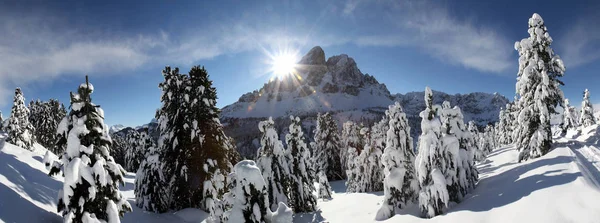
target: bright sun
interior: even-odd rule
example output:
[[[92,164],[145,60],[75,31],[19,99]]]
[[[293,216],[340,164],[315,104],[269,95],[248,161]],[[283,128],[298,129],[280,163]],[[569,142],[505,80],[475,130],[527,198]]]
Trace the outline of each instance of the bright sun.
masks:
[[[272,68],[271,68],[274,74],[280,77],[291,74],[295,71],[296,63],[296,59],[294,55],[289,53],[283,53],[272,57]]]

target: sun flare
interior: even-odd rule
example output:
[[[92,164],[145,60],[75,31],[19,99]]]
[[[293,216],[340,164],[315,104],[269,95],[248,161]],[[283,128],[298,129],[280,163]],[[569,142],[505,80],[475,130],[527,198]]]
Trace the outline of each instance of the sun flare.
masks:
[[[282,53],[273,57],[272,58],[272,71],[276,76],[280,77],[294,73],[296,66],[296,56],[290,53]]]

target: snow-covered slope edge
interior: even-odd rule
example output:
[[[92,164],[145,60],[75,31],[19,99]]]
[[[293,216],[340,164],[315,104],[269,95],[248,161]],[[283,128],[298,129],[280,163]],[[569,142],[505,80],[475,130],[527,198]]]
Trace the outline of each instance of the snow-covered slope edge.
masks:
[[[36,151],[32,152],[5,142],[3,136],[0,136],[0,222],[14,222],[18,223],[41,222],[62,222],[62,216],[56,212],[56,206],[58,191],[63,187],[63,178],[59,176],[49,177],[43,162],[43,155],[47,150],[41,146],[36,144]],[[131,205],[134,211],[125,215],[121,222],[142,222],[155,223],[168,222],[172,223],[195,222],[200,222],[207,218],[208,214],[200,210],[194,209],[186,209],[173,213],[158,214],[145,212],[135,206],[134,191],[134,183],[135,175],[129,172],[125,177],[125,183],[120,189]]]
[[[519,164],[515,162],[518,154],[514,147],[509,146],[493,151],[487,160],[477,165],[480,171],[480,180],[476,189],[463,202],[452,207],[446,214],[429,219],[418,218],[419,211],[417,207],[412,206],[385,222],[486,222],[494,223],[515,222],[597,222],[600,217],[600,191],[588,180],[590,176],[580,170],[581,165],[572,150],[564,145],[559,143],[556,148],[544,157]],[[331,201],[320,203],[322,213],[311,215],[304,215],[302,221],[298,217],[296,222],[305,222],[304,220],[315,218],[330,222],[376,222],[374,218],[380,205],[382,197],[382,193],[345,194],[343,182],[335,182],[331,184],[336,191]]]

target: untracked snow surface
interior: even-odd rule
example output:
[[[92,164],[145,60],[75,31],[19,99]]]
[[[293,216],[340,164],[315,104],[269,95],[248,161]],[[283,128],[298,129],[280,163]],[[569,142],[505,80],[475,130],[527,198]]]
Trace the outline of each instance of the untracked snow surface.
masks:
[[[480,181],[474,191],[461,203],[451,207],[447,214],[429,219],[420,218],[418,208],[413,205],[384,222],[462,222],[572,222],[583,223],[600,221],[600,191],[597,186],[600,181],[600,159],[598,126],[594,125],[564,138],[556,138],[555,149],[548,154],[540,158],[521,163],[516,163],[518,152],[511,146],[504,146],[492,152],[486,160],[477,166],[480,172]],[[62,222],[62,217],[56,213],[57,192],[62,186],[62,177],[48,177],[43,161],[45,149],[39,146],[32,152],[4,142],[4,138],[0,135],[0,222]],[[314,213],[298,214],[294,217],[294,222],[375,222],[375,216],[383,198],[383,192],[369,193],[345,193],[344,181],[331,182],[334,192],[332,200],[319,201],[320,210]],[[135,176],[129,172],[126,176],[126,184],[121,190],[134,209],[132,213],[126,213],[121,222],[202,222],[208,217],[207,213],[194,209],[189,209],[161,214],[148,213],[139,209],[133,204],[134,198],[133,187]]]

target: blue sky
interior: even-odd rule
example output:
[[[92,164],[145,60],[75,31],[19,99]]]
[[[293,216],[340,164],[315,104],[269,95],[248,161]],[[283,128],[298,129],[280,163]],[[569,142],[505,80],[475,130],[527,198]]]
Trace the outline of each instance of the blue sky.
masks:
[[[422,91],[426,85],[446,93],[497,92],[510,98],[514,96],[516,76],[518,65],[514,42],[527,37],[527,21],[535,11],[542,16],[554,41],[552,47],[565,62],[567,70],[563,81],[567,84],[562,89],[573,105],[579,105],[584,87],[590,89],[593,103],[600,103],[600,16],[600,1],[531,1],[389,1],[385,0],[309,1],[106,1],[65,1],[0,1],[0,109],[6,118],[10,110],[14,88],[21,87],[27,100],[57,98],[68,105],[68,94],[84,81],[84,75],[88,74],[96,89],[92,100],[104,108],[107,124],[141,125],[153,118],[155,111],[160,105],[158,84],[162,79],[161,71],[166,65],[177,66],[184,73],[197,63],[206,67],[217,89],[220,107],[233,103],[244,93],[260,88],[271,76],[268,54],[283,49],[295,50],[299,58],[315,45],[322,45],[327,57],[344,53],[354,58],[363,73],[369,73],[388,86],[392,93]]]

